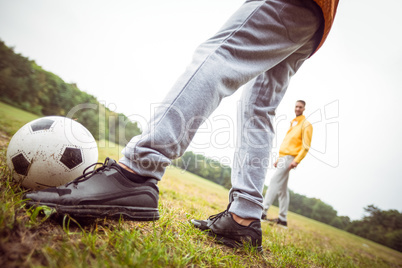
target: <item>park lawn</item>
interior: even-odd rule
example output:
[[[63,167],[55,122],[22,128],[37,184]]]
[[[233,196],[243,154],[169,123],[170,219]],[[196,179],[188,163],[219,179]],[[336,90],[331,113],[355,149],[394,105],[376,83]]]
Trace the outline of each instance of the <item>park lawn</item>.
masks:
[[[14,107],[9,105],[2,102],[0,102],[0,131],[4,132],[8,135],[12,136],[17,130],[25,124],[35,119],[39,118],[39,116],[33,114]]]
[[[207,180],[174,167],[169,167],[160,185],[160,200],[159,207],[161,218],[154,222],[135,222],[124,220],[101,219],[90,222],[77,222],[70,217],[59,218],[49,217],[47,207],[27,211],[22,200],[22,195],[25,191],[13,180],[6,164],[6,147],[11,136],[20,126],[38,117],[0,103],[0,178],[1,182],[0,195],[0,267],[402,267],[402,253],[321,223],[293,213],[289,213],[289,229],[272,226],[265,222],[262,223],[264,252],[260,254],[251,249],[232,249],[214,243],[212,239],[190,225],[189,220],[193,218],[204,218],[222,211],[226,208],[228,201],[228,190]],[[99,141],[99,158],[102,162],[107,155],[117,160],[120,156],[121,146]],[[270,211],[272,217],[277,214],[277,208],[273,207]]]

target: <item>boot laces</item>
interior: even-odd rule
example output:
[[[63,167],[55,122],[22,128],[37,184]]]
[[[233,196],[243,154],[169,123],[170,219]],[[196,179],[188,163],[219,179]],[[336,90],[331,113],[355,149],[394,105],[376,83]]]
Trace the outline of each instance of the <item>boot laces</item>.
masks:
[[[219,219],[223,217],[231,216],[230,215],[229,210],[230,204],[229,204],[226,210],[217,214],[212,215],[207,219],[214,222]]]
[[[76,185],[79,183],[87,180],[94,175],[99,173],[103,172],[104,169],[111,169],[109,168],[113,167],[113,163],[111,162],[109,157],[107,157],[104,162],[105,163],[99,162],[92,164],[86,168],[84,169],[83,174],[72,181],[66,184],[65,186],[67,186],[74,183]],[[98,165],[103,165],[99,167],[87,172],[87,170],[93,167]]]

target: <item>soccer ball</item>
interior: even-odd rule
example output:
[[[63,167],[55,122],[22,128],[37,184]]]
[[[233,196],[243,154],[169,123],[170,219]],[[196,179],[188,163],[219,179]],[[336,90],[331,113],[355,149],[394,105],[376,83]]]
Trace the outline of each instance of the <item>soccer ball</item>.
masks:
[[[47,116],[35,120],[28,123],[18,130],[12,138],[7,149],[7,166],[12,170],[14,179],[20,182],[23,187],[29,188],[37,190],[65,184],[71,181],[82,174],[85,168],[98,161],[98,150],[96,141],[89,131],[81,124],[69,118],[58,116]]]

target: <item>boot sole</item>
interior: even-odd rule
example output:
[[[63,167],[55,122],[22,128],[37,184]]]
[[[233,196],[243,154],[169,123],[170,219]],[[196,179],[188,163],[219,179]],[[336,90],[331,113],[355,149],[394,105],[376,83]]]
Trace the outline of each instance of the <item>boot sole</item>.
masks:
[[[125,206],[97,205],[81,205],[69,206],[59,205],[48,203],[43,203],[27,202],[28,206],[46,206],[55,209],[57,214],[67,214],[74,217],[81,218],[118,218],[122,217],[129,220],[146,221],[154,221],[159,219],[159,213],[158,208],[131,207]]]
[[[244,244],[238,241],[219,235],[214,233],[211,229],[207,228],[202,228],[202,226],[195,223],[192,221],[190,222],[194,225],[193,226],[203,231],[209,236],[215,239],[215,241],[221,244],[223,244],[231,248],[243,248],[244,246]],[[261,253],[264,251],[263,250],[262,246],[251,246],[254,248],[259,252]]]
[[[244,244],[232,239],[222,236],[216,234],[211,231],[207,231],[208,235],[214,238],[217,242],[225,245],[232,248],[243,248],[244,246]],[[264,252],[262,246],[251,246],[254,248],[260,253]]]

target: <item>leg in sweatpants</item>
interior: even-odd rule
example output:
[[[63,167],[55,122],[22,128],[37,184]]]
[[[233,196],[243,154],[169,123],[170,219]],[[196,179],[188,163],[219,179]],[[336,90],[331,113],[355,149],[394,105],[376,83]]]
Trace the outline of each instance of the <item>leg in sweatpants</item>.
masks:
[[[192,62],[170,91],[143,134],[132,139],[123,151],[124,157],[119,161],[141,175],[161,179],[170,160],[181,156],[189,145],[197,129],[216,108],[224,97],[231,95],[240,87],[252,80],[255,82],[252,92],[260,87],[265,96],[261,105],[272,105],[267,109],[263,108],[261,118],[272,116],[287,86],[289,79],[313,51],[316,44],[315,34],[320,26],[321,18],[317,16],[317,12],[306,6],[302,0],[273,0],[269,1],[248,1],[234,14],[217,34],[197,48]],[[235,174],[232,211],[246,217],[260,218],[262,209],[262,198],[261,194],[265,168],[259,169],[263,173],[252,179],[253,169],[247,164],[235,170],[240,176]],[[268,127],[265,118],[260,130],[253,139],[270,144],[272,136],[272,128]],[[244,150],[248,150],[246,144],[239,144],[240,155]],[[244,207],[240,206],[239,200],[251,201]],[[240,180],[244,180],[243,185],[235,183]],[[280,99],[266,100],[276,96]],[[251,154],[263,155],[259,151]],[[258,112],[259,107],[252,112]],[[245,98],[245,102],[252,101]],[[272,83],[276,86],[267,86]]]

